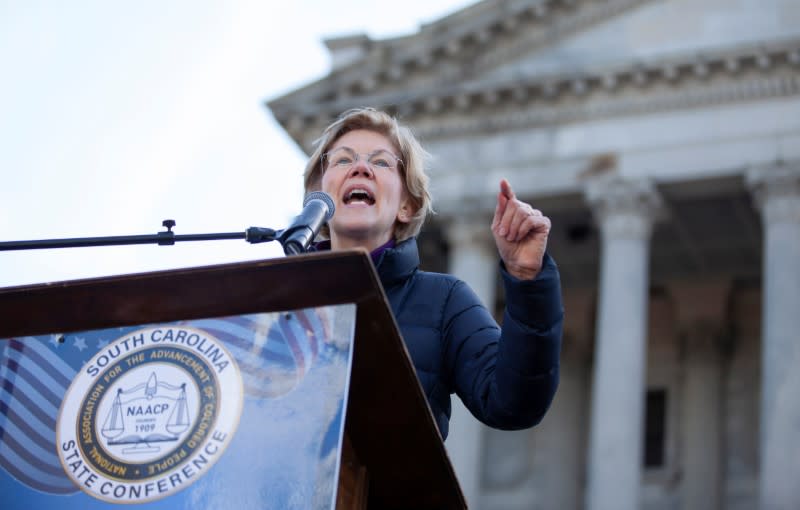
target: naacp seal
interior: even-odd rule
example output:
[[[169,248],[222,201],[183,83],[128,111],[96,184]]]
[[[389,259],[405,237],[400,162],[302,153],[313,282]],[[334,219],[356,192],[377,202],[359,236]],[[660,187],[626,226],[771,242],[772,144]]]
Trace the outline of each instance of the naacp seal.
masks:
[[[73,380],[62,402],[56,426],[58,453],[65,472],[81,490],[98,499],[115,503],[141,503],[162,498],[181,490],[202,477],[221,456],[233,438],[242,410],[242,381],[236,362],[219,340],[203,331],[183,326],[165,326],[140,329],[110,342],[85,364]]]

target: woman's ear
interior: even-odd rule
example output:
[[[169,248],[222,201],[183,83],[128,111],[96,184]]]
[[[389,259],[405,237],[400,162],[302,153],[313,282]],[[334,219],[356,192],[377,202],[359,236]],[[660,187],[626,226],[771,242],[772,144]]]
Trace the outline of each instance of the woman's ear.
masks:
[[[404,223],[409,223],[413,215],[413,212],[411,204],[409,200],[405,199],[401,204],[400,208],[397,215],[397,221]]]

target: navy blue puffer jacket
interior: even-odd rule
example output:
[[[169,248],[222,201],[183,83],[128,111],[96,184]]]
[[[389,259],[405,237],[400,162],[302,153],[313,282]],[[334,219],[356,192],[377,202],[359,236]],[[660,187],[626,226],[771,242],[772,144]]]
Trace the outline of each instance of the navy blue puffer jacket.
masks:
[[[453,276],[418,270],[419,258],[416,240],[412,238],[382,252],[377,261],[376,267],[419,378],[443,437],[447,436],[451,411],[450,394],[456,393],[475,417],[489,426],[506,430],[528,428],[540,422],[554,397],[559,377],[559,360],[563,314],[559,274],[554,262],[547,254],[541,271],[534,280],[521,281],[508,274],[500,263],[506,296],[506,308],[502,329],[468,285]]]

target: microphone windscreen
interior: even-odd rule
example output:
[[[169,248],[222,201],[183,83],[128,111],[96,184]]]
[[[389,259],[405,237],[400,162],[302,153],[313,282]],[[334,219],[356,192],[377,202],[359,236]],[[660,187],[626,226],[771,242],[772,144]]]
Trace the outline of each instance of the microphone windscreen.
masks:
[[[324,192],[320,191],[315,191],[308,194],[305,198],[303,203],[303,207],[307,206],[312,200],[320,200],[324,202],[327,206],[327,212],[325,220],[326,222],[330,220],[334,214],[335,210],[335,206],[332,197],[328,194]]]

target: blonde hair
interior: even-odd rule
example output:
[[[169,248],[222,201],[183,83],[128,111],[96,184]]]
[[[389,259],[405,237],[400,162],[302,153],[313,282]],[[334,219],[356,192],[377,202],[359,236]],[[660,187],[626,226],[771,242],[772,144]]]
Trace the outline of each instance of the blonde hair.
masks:
[[[305,194],[320,190],[323,171],[324,155],[337,140],[348,132],[361,129],[375,132],[387,137],[399,153],[400,159],[399,168],[402,172],[405,191],[408,195],[414,212],[408,223],[396,222],[393,235],[396,243],[418,235],[427,216],[433,212],[431,197],[428,188],[429,179],[425,171],[425,160],[430,157],[408,128],[400,125],[395,118],[384,112],[371,108],[348,109],[324,130],[322,136],[315,142],[316,147],[307,163],[304,173]],[[321,231],[320,235],[325,238],[329,237],[329,230],[326,224]]]

